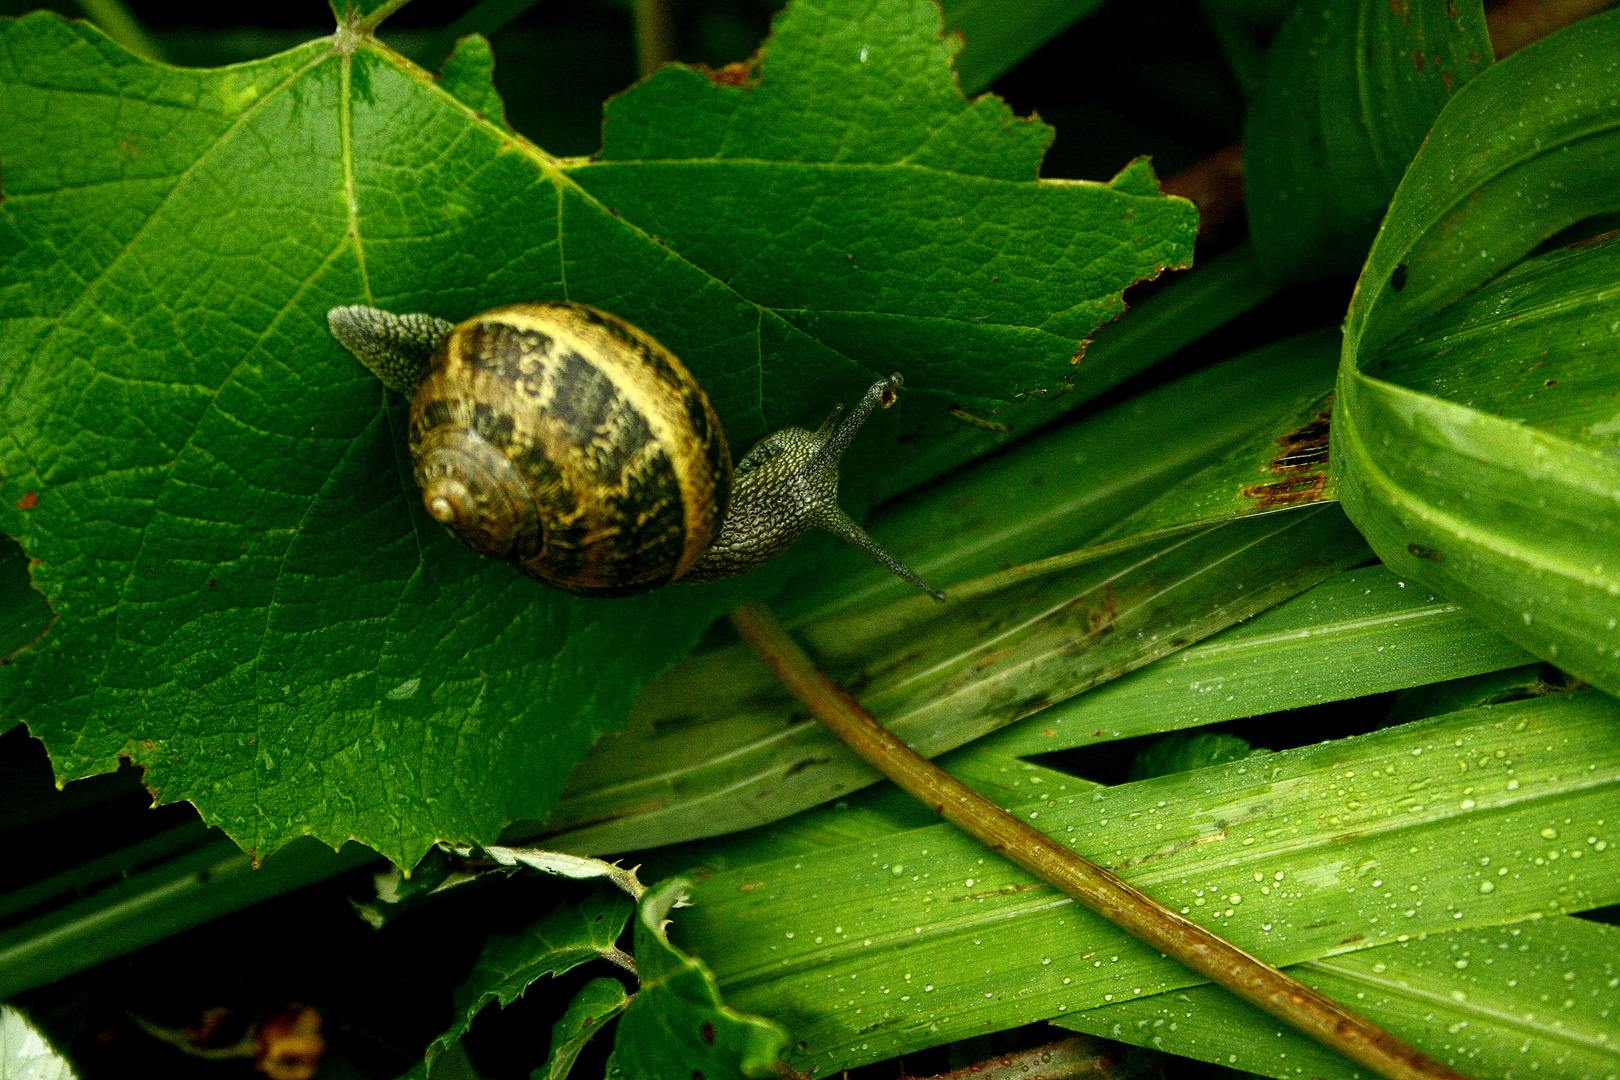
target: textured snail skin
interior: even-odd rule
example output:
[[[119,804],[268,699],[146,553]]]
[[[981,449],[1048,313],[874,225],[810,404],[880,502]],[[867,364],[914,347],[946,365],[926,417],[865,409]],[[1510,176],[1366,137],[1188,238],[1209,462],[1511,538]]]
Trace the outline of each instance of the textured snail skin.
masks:
[[[481,554],[513,562],[528,575],[576,595],[610,598],[643,592],[672,581],[707,582],[754,569],[783,551],[812,524],[836,532],[936,599],[945,598],[887,553],[836,505],[839,460],[868,414],[901,384],[899,374],[876,383],[841,424],[842,406],[815,432],[789,427],[759,442],[733,471],[724,433],[705,394],[681,362],[649,335],[614,315],[576,303],[553,302],[500,306],[457,325],[425,315],[397,315],[365,306],[337,307],[327,313],[332,335],[390,387],[412,397],[408,440],[427,511]]]

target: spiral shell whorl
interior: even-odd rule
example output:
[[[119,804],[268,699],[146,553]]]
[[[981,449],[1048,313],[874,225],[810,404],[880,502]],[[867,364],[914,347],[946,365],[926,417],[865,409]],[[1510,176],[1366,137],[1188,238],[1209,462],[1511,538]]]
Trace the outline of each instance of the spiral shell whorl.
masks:
[[[427,376],[412,402],[411,443],[426,508],[476,550],[515,562],[529,575],[581,596],[618,596],[647,591],[685,574],[713,542],[730,497],[731,465],[723,434],[704,393],[677,359],[648,335],[613,316],[578,304],[509,304],[458,325],[433,359]]]
[[[416,444],[416,476],[427,512],[458,535],[475,551],[495,558],[519,560],[532,557],[540,548],[541,515],[526,482],[508,458],[475,432],[448,425],[428,430]]]

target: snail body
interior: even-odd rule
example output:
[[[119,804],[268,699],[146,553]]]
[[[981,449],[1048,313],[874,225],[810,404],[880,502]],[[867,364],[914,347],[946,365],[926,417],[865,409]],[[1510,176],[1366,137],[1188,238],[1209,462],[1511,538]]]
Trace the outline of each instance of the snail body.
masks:
[[[547,584],[581,596],[612,597],[640,593],[673,581],[708,582],[753,569],[783,551],[811,524],[833,530],[864,549],[918,588],[944,599],[880,547],[836,503],[837,463],[866,416],[901,383],[898,374],[873,386],[843,422],[841,406],[817,432],[788,427],[765,438],[734,467],[724,432],[704,391],[677,357],[650,335],[617,316],[581,304],[550,302],[500,306],[457,325],[426,315],[397,315],[368,306],[334,307],[327,315],[332,334],[388,386],[410,396],[409,445],[427,511],[478,553],[507,561]]]

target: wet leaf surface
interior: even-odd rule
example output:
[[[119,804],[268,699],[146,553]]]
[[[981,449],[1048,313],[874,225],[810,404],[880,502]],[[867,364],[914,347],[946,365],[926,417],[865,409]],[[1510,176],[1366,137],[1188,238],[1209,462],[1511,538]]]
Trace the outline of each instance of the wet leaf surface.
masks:
[[[1579,23],[1513,55],[1462,89],[1444,111],[1397,193],[1350,308],[1333,425],[1333,469],[1346,510],[1387,565],[1462,604],[1493,629],[1540,657],[1614,693],[1620,689],[1620,568],[1612,556],[1620,537],[1620,461],[1614,456],[1613,342],[1620,301],[1608,282],[1615,259],[1613,243],[1600,242],[1518,263],[1552,235],[1594,214],[1620,207],[1620,196],[1606,179],[1620,159],[1620,17],[1611,12]]]
[[[1110,184],[1037,181],[1050,129],[958,92],[935,8],[919,0],[831,1],[791,7],[747,86],[714,83],[695,70],[671,67],[614,100],[597,160],[555,159],[492,121],[486,71],[467,53],[444,87],[372,39],[346,32],[261,61],[219,69],[176,69],[133,58],[89,26],[41,13],[0,25],[0,154],[6,161],[0,345],[0,524],[35,560],[33,579],[60,618],[50,635],[0,674],[3,711],[45,741],[63,780],[137,761],[160,800],[189,800],[241,845],[263,856],[297,835],[360,840],[408,866],[435,840],[490,841],[510,819],[544,813],[593,739],[620,724],[633,693],[738,600],[769,593],[788,567],[731,584],[600,603],[565,597],[459,548],[420,509],[404,448],[405,409],[326,334],[325,310],[356,301],[457,319],[511,300],[565,298],[601,305],[645,327],[681,355],[707,389],[738,454],[773,426],[810,423],[898,367],[911,392],[865,434],[845,473],[853,506],[906,443],[956,429],[948,406],[1004,404],[1030,388],[1062,385],[1084,338],[1121,310],[1123,287],[1190,259],[1193,207],[1161,196],[1141,163]]]

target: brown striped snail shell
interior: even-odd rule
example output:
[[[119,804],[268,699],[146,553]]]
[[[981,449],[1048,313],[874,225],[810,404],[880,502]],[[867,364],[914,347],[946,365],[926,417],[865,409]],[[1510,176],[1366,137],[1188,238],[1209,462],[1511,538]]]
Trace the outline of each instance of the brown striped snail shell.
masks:
[[[457,325],[426,315],[397,315],[367,306],[334,307],[327,316],[333,335],[385,383],[411,397],[409,443],[426,510],[476,552],[512,562],[530,576],[578,596],[613,597],[643,592],[674,581],[711,581],[755,568],[784,550],[811,524],[835,531],[938,600],[942,595],[889,555],[836,505],[837,463],[867,415],[901,383],[899,374],[875,384],[846,418],[840,406],[817,432],[788,427],[762,440],[733,468],[724,432],[704,391],[677,357],[650,335],[617,316],[581,304],[544,301],[500,306]]]

